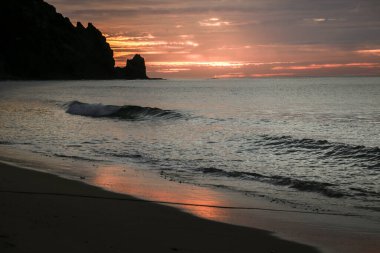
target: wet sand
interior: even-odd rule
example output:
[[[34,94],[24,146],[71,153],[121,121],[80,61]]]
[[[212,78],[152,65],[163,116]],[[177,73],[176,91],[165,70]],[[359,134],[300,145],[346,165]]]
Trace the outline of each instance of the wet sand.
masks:
[[[0,252],[269,252],[289,252],[296,253],[319,252],[315,248],[276,238],[267,231],[225,224],[202,219],[180,211],[174,208],[151,203],[141,202],[130,196],[113,193],[75,181],[65,179],[49,174],[28,170],[5,164],[0,164]],[[133,200],[120,200],[128,198]]]

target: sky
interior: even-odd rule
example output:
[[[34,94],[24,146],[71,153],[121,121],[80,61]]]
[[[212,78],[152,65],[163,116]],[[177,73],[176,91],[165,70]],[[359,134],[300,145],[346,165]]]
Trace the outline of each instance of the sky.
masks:
[[[56,7],[57,11],[70,18],[73,24],[80,20],[84,25],[91,21],[103,33],[114,52],[117,66],[125,66],[126,59],[137,53],[145,58],[149,77],[180,78],[221,78],[319,76],[380,76],[380,0],[198,0],[46,0]]]

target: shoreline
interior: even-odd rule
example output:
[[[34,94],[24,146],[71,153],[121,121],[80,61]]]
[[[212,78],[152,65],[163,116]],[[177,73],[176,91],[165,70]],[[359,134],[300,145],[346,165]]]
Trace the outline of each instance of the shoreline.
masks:
[[[2,252],[20,252],[27,251],[50,252],[117,252],[121,251],[130,252],[171,252],[175,251],[190,252],[251,252],[255,250],[261,252],[318,252],[315,248],[280,239],[274,236],[269,232],[262,230],[231,225],[202,219],[170,207],[146,202],[120,200],[121,198],[135,200],[136,198],[103,190],[99,188],[46,173],[24,169],[6,164],[0,162],[0,204],[1,208],[0,245]]]
[[[176,202],[205,205],[230,206],[250,206],[262,208],[277,208],[281,207],[258,199],[220,189],[214,189],[176,182],[155,173],[146,168],[134,167],[130,165],[121,165],[92,161],[84,161],[48,156],[12,147],[0,146],[0,164],[6,163],[12,167],[20,168],[28,171],[51,175],[62,180],[67,180],[113,194],[120,196],[124,199],[128,196],[150,202]],[[341,216],[292,212],[279,212],[255,210],[221,209],[201,206],[171,205],[164,204],[159,206],[174,208],[177,212],[205,221],[241,226],[248,229],[267,231],[275,238],[305,245],[310,245],[321,252],[328,253],[346,252],[350,253],[365,252],[369,253],[376,252],[380,247],[380,230],[379,223],[374,223],[359,217]]]

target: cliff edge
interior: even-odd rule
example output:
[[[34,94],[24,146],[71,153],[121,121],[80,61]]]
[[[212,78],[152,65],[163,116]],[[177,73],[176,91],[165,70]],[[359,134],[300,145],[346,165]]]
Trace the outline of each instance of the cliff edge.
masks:
[[[0,79],[32,79],[36,80],[51,79],[112,79],[115,75],[113,53],[106,39],[98,29],[90,23],[85,28],[79,21],[75,27],[69,19],[56,12],[56,9],[42,0],[0,0],[0,21],[2,25],[2,37],[0,40]]]

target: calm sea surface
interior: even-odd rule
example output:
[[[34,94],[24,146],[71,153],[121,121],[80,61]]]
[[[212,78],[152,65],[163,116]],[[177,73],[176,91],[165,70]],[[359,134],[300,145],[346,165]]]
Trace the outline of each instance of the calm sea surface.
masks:
[[[221,188],[306,210],[318,210],[356,213],[380,220],[380,78],[285,78],[279,79],[128,81],[57,81],[35,82],[0,82],[0,145],[9,146],[57,157],[66,157],[91,162],[102,161],[120,164],[140,165],[173,180],[210,187]]]

